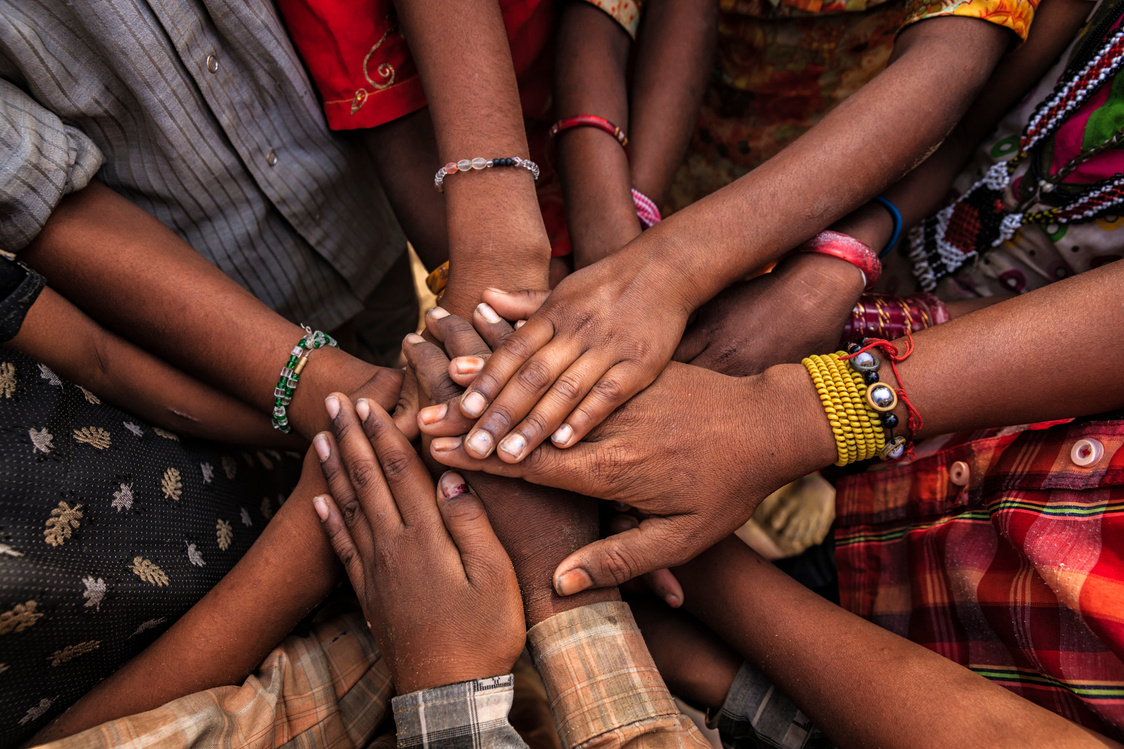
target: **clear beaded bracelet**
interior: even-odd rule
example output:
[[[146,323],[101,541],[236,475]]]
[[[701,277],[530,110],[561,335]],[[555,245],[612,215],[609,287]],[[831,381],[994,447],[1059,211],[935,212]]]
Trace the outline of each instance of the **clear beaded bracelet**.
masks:
[[[312,351],[325,346],[338,347],[337,342],[329,335],[318,330],[314,331],[302,325],[307,334],[293,347],[289,360],[281,371],[280,378],[274,392],[274,406],[272,416],[272,426],[285,434],[292,432],[287,416],[287,408],[299,382],[301,373],[305,367]]]
[[[443,192],[443,183],[446,176],[461,172],[465,172],[473,170],[481,170],[493,167],[520,167],[530,171],[535,181],[539,180],[540,170],[537,164],[531,160],[518,157],[487,159],[477,157],[472,159],[464,159],[457,162],[450,162],[438,170],[434,179],[435,189],[439,192]]]

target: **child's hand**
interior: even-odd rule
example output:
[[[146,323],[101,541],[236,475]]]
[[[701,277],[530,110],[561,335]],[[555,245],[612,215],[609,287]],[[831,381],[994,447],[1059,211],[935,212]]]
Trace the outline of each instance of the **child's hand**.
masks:
[[[839,341],[843,327],[863,290],[862,274],[850,263],[827,255],[802,253],[783,260],[772,272],[732,286],[701,307],[696,320],[688,328],[675,353],[675,360],[734,376],[744,376],[756,374],[775,364],[799,361],[810,353],[831,350]]]
[[[516,463],[549,437],[557,447],[569,447],[579,441],[624,402],[654,381],[670,360],[683,332],[689,312],[685,305],[662,296],[655,285],[633,267],[624,272],[615,256],[566,277],[543,302],[543,292],[507,294],[486,290],[484,298],[503,317],[528,320],[492,355],[459,403],[465,417],[478,418],[466,441],[466,449],[472,457],[485,458],[495,450],[502,461]]]
[[[483,505],[458,473],[445,472],[436,487],[412,447],[381,408],[363,399],[355,404],[339,393],[331,395],[339,409],[332,422],[333,433],[318,434],[315,443],[332,496],[319,495],[313,501],[334,549],[347,571],[378,644],[390,667],[398,694],[510,672],[525,643],[525,626],[519,588],[511,562],[492,529]]]

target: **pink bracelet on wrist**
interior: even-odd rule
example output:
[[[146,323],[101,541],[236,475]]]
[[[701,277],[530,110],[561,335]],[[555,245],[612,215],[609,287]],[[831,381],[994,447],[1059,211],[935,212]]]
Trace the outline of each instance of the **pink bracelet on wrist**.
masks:
[[[830,255],[853,264],[863,275],[865,291],[872,288],[882,273],[882,266],[877,253],[864,243],[848,235],[833,231],[825,230],[796,248],[793,252],[810,252]]]
[[[549,130],[549,137],[552,139],[562,132],[579,127],[591,127],[607,133],[614,137],[627,152],[628,144],[628,138],[622,129],[603,117],[585,114],[567,117],[563,117],[553,124]]]

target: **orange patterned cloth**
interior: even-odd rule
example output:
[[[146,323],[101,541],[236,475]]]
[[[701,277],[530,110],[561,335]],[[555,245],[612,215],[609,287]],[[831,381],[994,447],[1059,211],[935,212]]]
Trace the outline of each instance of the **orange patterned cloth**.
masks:
[[[770,158],[822,119],[826,114],[878,74],[887,65],[896,35],[908,24],[940,16],[974,17],[1006,27],[1025,40],[1038,0],[776,0],[721,0],[718,35],[718,72],[707,93],[687,159],[672,188],[671,207],[681,208],[737,179]]]

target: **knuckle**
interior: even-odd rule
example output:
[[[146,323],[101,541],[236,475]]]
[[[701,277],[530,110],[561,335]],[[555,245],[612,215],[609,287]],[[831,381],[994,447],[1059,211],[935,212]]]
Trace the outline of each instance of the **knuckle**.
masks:
[[[600,379],[593,389],[593,393],[600,399],[607,402],[615,404],[622,402],[624,399],[624,389],[619,381],[611,377]]]
[[[526,335],[521,336],[517,331],[504,343],[503,352],[506,356],[512,359],[521,361],[529,358],[534,354],[535,349],[532,343]]]
[[[370,460],[357,460],[348,465],[348,476],[354,488],[358,491],[364,490],[377,483],[378,469]]]
[[[552,374],[548,366],[540,360],[532,359],[522,366],[517,376],[517,381],[524,390],[537,393],[546,389],[551,384]]]
[[[542,435],[547,433],[549,426],[545,418],[540,412],[536,410],[527,415],[524,419],[522,428],[520,430],[526,438],[532,435]]]
[[[362,515],[362,511],[358,502],[354,499],[350,499],[341,503],[339,507],[342,516],[347,526],[352,526]]]
[[[495,375],[488,372],[488,365],[477,375],[476,379],[472,382],[471,389],[481,393],[487,398],[492,398],[500,389],[502,385],[502,381]]]
[[[513,414],[510,408],[505,405],[496,403],[489,410],[486,423],[482,426],[494,434],[506,433],[506,430],[513,424],[514,420]]]
[[[617,584],[625,583],[636,575],[635,564],[628,553],[618,545],[610,545],[605,551],[602,561],[602,567],[607,576]]]
[[[571,373],[565,373],[555,381],[553,388],[562,400],[569,402],[575,401],[584,395],[581,381],[578,375]]]
[[[414,456],[402,452],[394,451],[385,454],[381,456],[382,471],[388,481],[396,481],[406,476],[413,467]]]

